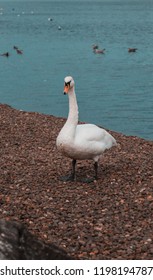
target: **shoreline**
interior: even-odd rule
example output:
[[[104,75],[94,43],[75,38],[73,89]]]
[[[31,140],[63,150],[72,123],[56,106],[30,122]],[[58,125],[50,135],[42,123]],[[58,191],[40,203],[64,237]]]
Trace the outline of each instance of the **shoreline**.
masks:
[[[78,162],[77,168],[78,180],[74,182],[60,182],[59,177],[68,173],[71,165],[71,160],[63,157],[56,149],[55,141],[59,131],[64,124],[65,119],[38,113],[21,111],[4,104],[0,104],[1,132],[0,151],[1,155],[0,162],[1,169],[0,190],[0,198],[1,204],[0,219],[15,220],[24,224],[30,232],[45,242],[52,243],[66,250],[69,255],[78,259],[153,259],[153,243],[152,236],[153,226],[152,222],[153,202],[152,188],[153,184],[153,142],[134,136],[126,136],[117,132],[110,132],[116,139],[119,145],[104,153],[99,165],[99,180],[89,184],[80,182],[83,176],[92,176],[93,168],[91,161]]]
[[[27,111],[23,109],[20,109],[6,103],[0,103],[0,109],[2,105],[3,106],[9,107],[10,107],[10,108],[19,112],[23,112],[29,114],[27,113],[32,114],[36,114],[44,116],[50,116],[55,118],[56,119],[60,119],[64,121],[65,122],[67,118],[67,117],[60,116],[56,116],[56,115],[43,112],[35,111]],[[122,135],[126,137],[133,137],[141,139],[145,141],[153,142],[153,139],[152,139],[148,137],[149,138],[143,138],[145,137],[134,134],[126,134],[123,132],[118,131],[116,130],[110,129],[105,126],[102,126],[99,122],[98,124],[94,122],[94,124],[102,128],[103,128],[111,133],[112,132],[118,135]],[[90,123],[88,122],[82,120],[79,120],[80,125],[81,123],[86,123]],[[89,122],[91,123],[93,122]]]

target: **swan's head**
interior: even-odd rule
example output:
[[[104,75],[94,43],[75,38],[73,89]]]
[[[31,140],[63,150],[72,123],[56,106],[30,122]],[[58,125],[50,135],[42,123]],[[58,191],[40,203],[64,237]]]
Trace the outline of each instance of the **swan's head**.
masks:
[[[72,77],[71,76],[67,76],[66,78],[65,76],[64,83],[64,94],[67,94],[74,86],[74,81]]]

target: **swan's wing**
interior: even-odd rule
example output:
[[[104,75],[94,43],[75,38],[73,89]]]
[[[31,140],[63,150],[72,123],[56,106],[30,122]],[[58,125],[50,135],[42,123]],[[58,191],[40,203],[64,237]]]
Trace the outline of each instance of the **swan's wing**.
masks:
[[[67,141],[65,137],[65,142],[63,146],[61,144],[62,150],[63,148],[62,152],[67,156],[74,159],[94,159],[96,162],[105,150],[110,148],[114,145],[116,144],[116,140],[105,130],[95,125],[89,124],[84,124],[82,125],[77,125],[75,132],[74,138],[70,141]]]
[[[93,139],[99,141],[103,135],[103,131],[101,131],[101,130],[98,126],[91,124],[79,124],[81,125],[77,125],[76,132],[76,137],[79,137],[81,139],[86,139],[88,141],[92,141]]]
[[[74,142],[73,150],[74,154],[74,158],[79,159],[93,159],[96,161],[102,154],[105,150],[110,148],[115,145],[116,145],[116,141],[113,137],[113,136],[109,134],[106,130],[99,127],[95,125],[89,124],[85,124],[81,125],[77,125]]]
[[[85,124],[81,125],[77,125],[76,134],[76,139],[78,139],[80,141],[92,141],[102,143],[100,144],[104,143],[104,145],[109,146],[106,148],[109,148],[114,145],[116,145],[116,141],[113,136],[106,131],[106,130],[99,127],[93,124]]]

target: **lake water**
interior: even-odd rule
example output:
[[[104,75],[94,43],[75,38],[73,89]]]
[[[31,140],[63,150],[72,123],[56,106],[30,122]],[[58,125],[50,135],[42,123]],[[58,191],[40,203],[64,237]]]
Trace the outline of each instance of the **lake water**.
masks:
[[[64,77],[68,75],[73,76],[76,84],[76,91],[79,107],[79,116],[81,121],[94,123],[115,131],[121,132],[127,135],[136,135],[146,139],[153,140],[153,0],[105,0],[97,1],[92,1],[0,1],[0,53],[10,52],[10,57],[0,56],[0,102],[8,104],[18,109],[43,113],[67,118],[68,110],[68,99],[63,94],[63,87]],[[100,48],[106,48],[105,55],[93,54],[92,44],[98,44]],[[17,54],[13,48],[14,44],[24,51],[22,55]],[[136,53],[128,53],[129,47],[138,49]]]

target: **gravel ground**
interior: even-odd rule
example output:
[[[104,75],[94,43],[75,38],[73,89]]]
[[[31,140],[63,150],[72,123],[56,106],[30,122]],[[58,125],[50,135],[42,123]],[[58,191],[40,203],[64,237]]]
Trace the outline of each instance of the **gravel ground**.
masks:
[[[118,146],[113,148],[105,153],[99,167],[99,180],[89,183],[83,183],[80,179],[93,175],[93,163],[89,161],[82,161],[77,163],[77,182],[60,182],[60,176],[68,174],[71,167],[71,160],[63,157],[57,150],[55,143],[57,135],[64,123],[64,119],[37,113],[30,113],[16,110],[6,105],[0,105],[0,207],[0,219],[13,220],[21,222],[38,238],[48,243],[52,243],[62,248],[72,257],[78,259],[153,259],[153,142],[131,136],[126,136],[115,132],[111,132],[118,142]]]

